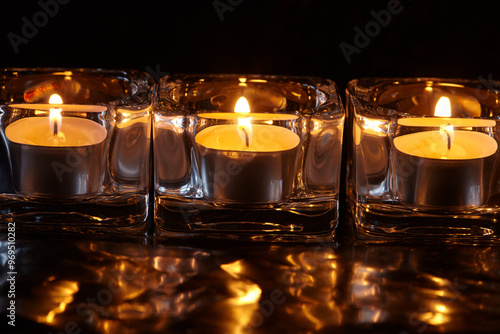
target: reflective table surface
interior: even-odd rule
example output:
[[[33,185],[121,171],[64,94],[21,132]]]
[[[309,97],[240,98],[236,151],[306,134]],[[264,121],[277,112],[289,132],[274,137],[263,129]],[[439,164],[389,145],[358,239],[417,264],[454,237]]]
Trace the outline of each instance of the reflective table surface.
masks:
[[[500,247],[433,244],[369,244],[355,240],[351,231],[349,218],[345,214],[334,243],[282,244],[246,243],[200,240],[157,240],[153,238],[126,239],[64,236],[35,236],[16,233],[15,276],[13,285],[8,266],[8,241],[4,233],[0,244],[2,269],[0,283],[1,333],[303,333],[496,333],[500,332]],[[9,325],[9,302],[15,300],[15,327]],[[15,298],[7,297],[14,287]]]

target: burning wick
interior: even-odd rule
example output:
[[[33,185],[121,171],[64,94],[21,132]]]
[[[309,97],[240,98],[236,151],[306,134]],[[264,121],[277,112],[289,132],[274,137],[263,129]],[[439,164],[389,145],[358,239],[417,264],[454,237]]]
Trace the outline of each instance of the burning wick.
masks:
[[[448,131],[446,130],[443,131],[446,133],[447,137],[447,146],[449,152],[451,149],[451,137]]]
[[[245,142],[246,148],[249,148],[252,137],[252,132],[251,117],[247,117],[250,115],[250,107],[245,97],[240,97],[235,106],[235,112],[244,117],[238,117],[238,133],[241,139]]]
[[[449,152],[451,149],[451,145],[454,138],[454,134],[453,125],[449,124],[445,126],[441,126],[442,136],[443,136],[443,140],[446,140],[447,144],[447,148]],[[446,134],[446,139],[444,138],[443,133]]]
[[[54,137],[61,137],[63,136],[61,132],[60,133],[61,127],[62,118],[61,113],[62,109],[57,107],[55,108],[50,108],[49,122],[51,131],[52,131]],[[51,95],[49,100],[49,104],[54,105],[58,105],[63,103],[62,99],[61,98],[58,94],[55,94]]]
[[[53,127],[53,135],[56,136],[57,136],[59,132],[58,127],[58,123],[55,121],[54,120]]]
[[[239,130],[243,131],[245,138],[245,142],[247,149],[249,146],[249,136],[248,132],[245,128],[244,126],[240,125],[239,128]]]
[[[451,103],[449,97],[442,96],[438,101],[436,105],[434,115],[438,117],[451,117]],[[451,149],[451,145],[454,138],[454,129],[452,124],[448,124],[440,126],[441,134],[442,138],[443,136],[443,141],[446,141],[448,150],[449,152]],[[444,135],[444,134],[446,134],[446,139]]]

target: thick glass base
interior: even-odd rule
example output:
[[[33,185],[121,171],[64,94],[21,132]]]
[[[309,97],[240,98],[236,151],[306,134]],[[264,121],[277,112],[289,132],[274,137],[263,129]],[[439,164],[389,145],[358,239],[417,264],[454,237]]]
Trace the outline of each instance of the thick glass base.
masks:
[[[499,212],[489,209],[483,211],[479,209],[467,211],[449,211],[441,210],[441,212],[425,211],[407,208],[399,205],[391,205],[374,202],[366,203],[357,203],[351,202],[350,207],[354,216],[355,232],[357,237],[361,239],[379,242],[397,242],[401,241],[408,242],[439,242],[463,244],[491,243],[500,244],[500,225],[498,221]]]
[[[338,223],[338,201],[325,201],[293,206],[279,207],[256,207],[220,206],[202,201],[187,201],[156,195],[155,218],[156,234],[160,236],[188,238],[195,237],[274,242],[323,242],[327,239],[333,240],[335,230]]]
[[[100,196],[80,201],[45,200],[12,196],[0,196],[0,230],[6,230],[10,222],[14,222],[16,231],[23,231],[29,233],[66,233],[89,234],[122,234],[126,236],[145,235],[148,215],[148,201],[149,195],[145,193],[135,193],[113,196]]]

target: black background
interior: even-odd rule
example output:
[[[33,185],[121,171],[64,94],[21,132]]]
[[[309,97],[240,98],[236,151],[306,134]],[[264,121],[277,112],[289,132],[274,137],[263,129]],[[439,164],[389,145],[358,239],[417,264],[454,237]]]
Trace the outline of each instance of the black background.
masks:
[[[5,67],[95,67],[120,69],[131,68],[148,71],[158,77],[167,73],[247,73],[312,75],[334,79],[343,91],[349,79],[361,77],[421,76],[499,79],[500,49],[500,2],[486,1],[446,1],[400,0],[401,13],[390,16],[390,24],[375,31],[373,13],[388,9],[388,1],[318,1],[296,0],[259,1],[243,0],[171,1],[100,1],[64,0],[68,4],[59,4],[57,13],[43,22],[42,8],[37,1],[4,1],[0,29],[0,63]],[[372,21],[371,41],[350,56],[352,62],[348,63],[339,45],[343,42],[355,46],[356,27],[364,31]],[[42,20],[37,32],[20,44],[16,53],[8,36],[23,36],[24,17],[33,24],[35,17]],[[215,4],[227,7],[219,17]],[[40,0],[45,3],[57,0]]]

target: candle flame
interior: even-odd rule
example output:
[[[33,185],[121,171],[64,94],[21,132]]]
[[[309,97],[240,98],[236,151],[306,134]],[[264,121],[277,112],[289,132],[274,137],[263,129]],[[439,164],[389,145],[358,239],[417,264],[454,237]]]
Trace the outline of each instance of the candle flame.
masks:
[[[435,108],[435,116],[440,117],[451,117],[451,103],[449,97],[442,96],[438,101]],[[451,150],[451,146],[454,140],[454,127],[450,124],[440,126],[440,131],[442,138],[445,143],[449,152]]]
[[[62,123],[61,108],[50,108],[49,123],[51,131],[52,132],[54,136],[59,136],[61,128]],[[53,105],[61,104],[63,103],[62,98],[57,94],[52,94],[49,100],[49,104],[55,104]]]
[[[240,97],[237,102],[235,106],[235,112],[238,113],[250,113],[250,109],[249,104],[246,98],[244,97]]]
[[[245,144],[247,148],[250,146],[252,135],[251,117],[247,117],[250,112],[250,108],[248,102],[245,97],[240,97],[235,106],[235,112],[244,115],[244,117],[238,117],[238,133],[240,137]]]
[[[444,96],[438,100],[438,101],[435,108],[435,112],[434,115],[438,117],[451,117],[451,103],[449,98]]]

